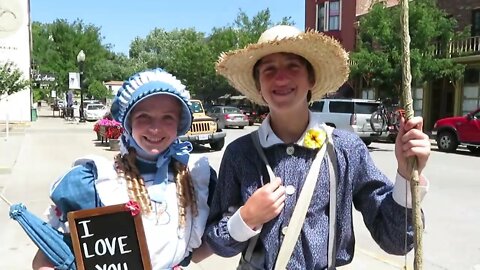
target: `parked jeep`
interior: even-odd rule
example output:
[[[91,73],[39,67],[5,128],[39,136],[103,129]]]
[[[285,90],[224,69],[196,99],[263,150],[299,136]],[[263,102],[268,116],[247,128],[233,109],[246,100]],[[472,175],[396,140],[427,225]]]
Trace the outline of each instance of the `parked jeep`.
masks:
[[[191,108],[193,115],[192,127],[190,129],[185,135],[178,137],[182,141],[189,141],[193,144],[209,144],[212,149],[216,151],[220,151],[223,147],[225,143],[225,139],[226,133],[219,130],[217,125],[215,121],[210,117],[206,115],[201,100],[191,100]]]
[[[432,135],[436,137],[437,145],[440,150],[446,152],[453,152],[457,149],[458,145],[464,145],[473,153],[480,154],[480,108],[463,116],[451,117],[444,118],[436,121],[432,133]]]

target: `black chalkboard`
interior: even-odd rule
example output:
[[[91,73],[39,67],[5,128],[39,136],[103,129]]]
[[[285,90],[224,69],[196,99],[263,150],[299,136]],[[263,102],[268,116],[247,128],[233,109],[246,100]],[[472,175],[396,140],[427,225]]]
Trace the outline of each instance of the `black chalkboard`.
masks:
[[[125,205],[122,204],[85,210],[76,211],[68,213],[68,219],[76,261],[77,269],[82,270],[136,270],[138,269],[151,270],[151,265],[142,222],[141,213],[133,217],[130,211],[126,210]]]

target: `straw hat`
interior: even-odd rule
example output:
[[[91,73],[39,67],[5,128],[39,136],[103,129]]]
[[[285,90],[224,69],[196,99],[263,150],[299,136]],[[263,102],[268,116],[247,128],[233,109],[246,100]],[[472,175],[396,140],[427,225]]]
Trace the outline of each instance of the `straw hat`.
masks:
[[[231,51],[221,54],[216,65],[217,72],[228,80],[231,85],[252,101],[261,105],[266,105],[266,104],[256,86],[253,74],[254,65],[263,57],[270,54],[282,52],[295,54],[304,57],[313,67],[315,74],[315,84],[312,89],[312,101],[321,99],[327,93],[336,91],[347,79],[349,71],[347,54],[338,41],[321,33],[312,30],[305,33],[292,26],[283,25],[279,25],[266,30],[260,37],[257,43],[248,45],[245,48]]]

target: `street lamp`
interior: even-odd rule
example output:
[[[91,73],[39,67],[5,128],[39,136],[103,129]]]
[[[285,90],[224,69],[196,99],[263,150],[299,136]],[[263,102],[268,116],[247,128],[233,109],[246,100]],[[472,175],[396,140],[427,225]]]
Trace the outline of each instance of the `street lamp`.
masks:
[[[85,122],[84,114],[83,97],[83,82],[82,84],[83,78],[84,66],[85,56],[86,58],[84,51],[82,50],[81,49],[77,56],[77,60],[79,68],[80,76],[80,111],[79,109],[80,117],[79,122]]]

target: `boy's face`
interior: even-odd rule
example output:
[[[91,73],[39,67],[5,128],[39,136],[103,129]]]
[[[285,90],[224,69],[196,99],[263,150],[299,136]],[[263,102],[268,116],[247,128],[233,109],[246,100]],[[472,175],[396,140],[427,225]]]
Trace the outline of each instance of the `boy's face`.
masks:
[[[300,57],[294,54],[288,53],[273,53],[262,58],[257,66],[258,70],[260,90],[261,94],[272,111],[284,108],[292,109],[299,106],[308,106],[306,98],[308,92],[314,84],[309,79],[308,72],[305,61]]]
[[[177,137],[177,131],[180,119],[181,111],[181,105],[178,100],[178,99],[170,95],[160,94],[149,97],[142,101],[134,107],[130,117],[130,121],[132,129],[132,136],[140,147],[148,153],[154,155],[158,154],[166,150]]]

